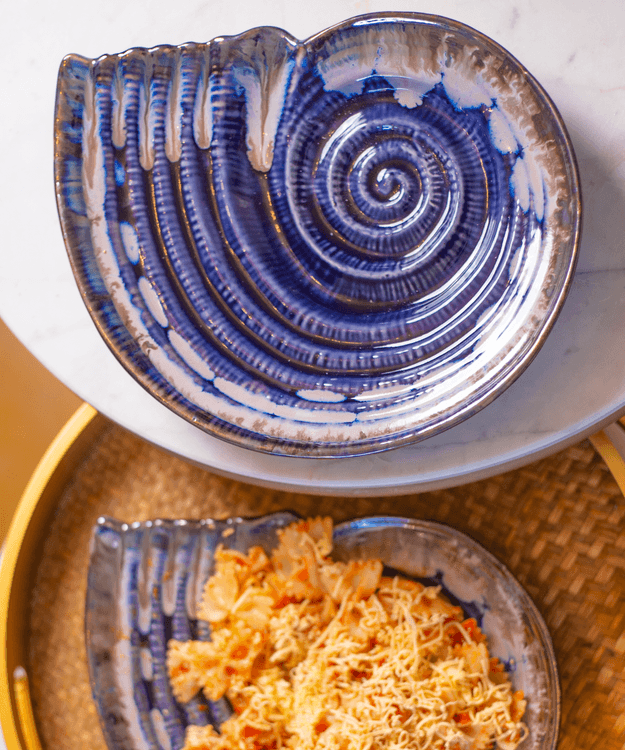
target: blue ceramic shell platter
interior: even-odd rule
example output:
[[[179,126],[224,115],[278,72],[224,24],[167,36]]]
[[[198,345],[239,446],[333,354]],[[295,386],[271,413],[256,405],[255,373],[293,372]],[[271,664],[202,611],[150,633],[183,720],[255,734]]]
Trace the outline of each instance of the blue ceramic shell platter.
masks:
[[[580,232],[580,189],[573,151],[559,114],[539,84],[507,51],[477,31],[445,18],[415,14],[383,14],[355,18],[301,42],[280,29],[265,27],[203,43],[132,50],[91,60],[71,55],[61,63],[55,125],[57,198],[64,237],[78,285],[99,331],[122,364],[157,399],[210,434],[249,448],[297,456],[344,456],[386,450],[432,435],[475,413],[503,391],[525,368],[541,346],[560,309],[572,278]]]
[[[197,618],[197,608],[205,582],[212,573],[214,552],[218,544],[242,551],[259,544],[268,552],[277,544],[276,530],[297,519],[291,513],[277,513],[255,519],[232,519],[225,521],[162,521],[128,524],[105,518],[100,519],[93,536],[86,604],[86,638],[91,685],[109,750],[175,750],[183,745],[186,725],[219,724],[232,713],[226,700],[211,703],[200,697],[179,705],[173,697],[167,673],[166,652],[168,638],[210,640],[209,624]],[[552,642],[544,622],[528,595],[504,566],[472,539],[443,524],[390,517],[371,517],[338,524],[333,531],[333,558],[341,560],[379,558],[391,569],[416,578],[429,585],[439,585],[453,603],[461,605],[468,616],[475,617],[487,636],[490,652],[506,665],[514,690],[523,690],[528,703],[524,720],[530,733],[520,746],[524,750],[555,750],[560,720],[560,688]]]

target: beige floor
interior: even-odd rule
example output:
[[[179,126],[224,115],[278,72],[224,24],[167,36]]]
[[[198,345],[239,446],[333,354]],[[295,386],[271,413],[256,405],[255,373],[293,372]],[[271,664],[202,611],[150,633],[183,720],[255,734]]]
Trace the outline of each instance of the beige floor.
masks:
[[[5,536],[15,508],[32,472],[51,441],[65,422],[81,403],[80,399],[65,387],[40,364],[17,339],[0,319],[0,436],[0,545]]]

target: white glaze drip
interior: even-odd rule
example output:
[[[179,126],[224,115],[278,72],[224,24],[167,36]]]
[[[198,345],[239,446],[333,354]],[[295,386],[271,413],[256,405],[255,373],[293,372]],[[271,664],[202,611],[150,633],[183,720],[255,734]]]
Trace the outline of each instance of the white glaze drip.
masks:
[[[112,115],[111,119],[112,131],[112,139],[114,146],[118,149],[123,149],[126,143],[126,113],[128,102],[128,95],[119,66],[116,70],[111,92],[112,102]]]
[[[212,81],[210,75],[210,47],[207,46],[204,56],[204,63],[198,81],[194,106],[193,127],[194,138],[199,149],[208,149],[212,143],[213,123],[213,112],[211,98],[211,93]]]
[[[371,28],[362,28],[363,39],[359,42],[358,55],[347,55],[340,47],[318,66],[326,90],[338,90],[348,96],[361,93],[365,81],[374,72],[389,81],[395,88],[394,96],[399,103],[410,108],[420,105],[425,94],[441,81],[440,64],[438,58],[430,53],[429,43],[415,44],[415,34],[408,34],[400,29],[394,32]]]
[[[273,147],[284,102],[287,84],[292,65],[287,62],[282,62],[257,71],[247,68],[236,72],[236,79],[245,91],[248,158],[253,168],[264,173],[270,170],[273,159]]]
[[[182,151],[181,131],[182,117],[182,90],[180,55],[177,50],[173,65],[173,74],[168,88],[166,109],[165,128],[166,132],[165,149],[166,155],[170,162],[175,163],[180,160]]]
[[[151,170],[154,164],[154,144],[155,118],[153,108],[151,105],[152,99],[152,91],[151,93],[153,67],[152,58],[150,53],[146,53],[145,58],[145,72],[143,80],[140,82],[139,95],[140,100],[139,107],[139,132],[140,162],[143,169],[147,171]]]

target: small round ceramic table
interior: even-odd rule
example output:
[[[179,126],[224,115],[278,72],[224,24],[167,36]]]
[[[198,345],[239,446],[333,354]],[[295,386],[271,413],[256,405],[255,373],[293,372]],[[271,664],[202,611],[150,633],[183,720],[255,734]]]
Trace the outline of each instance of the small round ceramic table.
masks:
[[[97,332],[76,288],[61,235],[54,197],[52,136],[55,88],[59,63],[65,54],[74,53],[93,58],[132,47],[202,41],[260,26],[277,26],[302,39],[358,13],[384,11],[432,12],[432,5],[418,0],[392,3],[321,0],[313,5],[192,0],[174,4],[160,0],[152,4],[148,15],[141,3],[112,0],[105,8],[64,0],[49,8],[26,0],[26,8],[9,11],[1,54],[7,116],[3,120],[4,165],[0,209],[2,216],[0,315],[36,357],[65,384],[104,415],[156,445],[220,473],[261,485],[337,495],[388,495],[455,485],[516,467],[575,442],[616,420],[625,410],[625,262],[622,223],[625,212],[625,91],[621,73],[625,59],[625,5],[609,0],[599,12],[579,0],[545,0],[538,6],[531,0],[508,5],[492,0],[440,1],[435,11],[478,29],[508,49],[542,84],[562,114],[575,148],[582,180],[583,230],[576,275],[562,311],[544,346],[526,371],[503,394],[472,418],[438,435],[406,447],[369,456],[335,459],[280,457],[231,445],[201,431],[150,396],[120,365]]]

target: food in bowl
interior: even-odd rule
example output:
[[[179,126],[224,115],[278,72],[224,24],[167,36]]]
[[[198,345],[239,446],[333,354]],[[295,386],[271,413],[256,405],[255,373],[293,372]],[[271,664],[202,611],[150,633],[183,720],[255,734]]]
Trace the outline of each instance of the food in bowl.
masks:
[[[206,583],[198,615],[212,627],[212,640],[169,640],[166,664],[176,700],[188,703],[201,690],[210,702],[226,696],[235,712],[217,730],[211,725],[188,725],[183,750],[259,750],[263,748],[362,750],[369,748],[413,748],[423,750],[479,750],[493,747],[514,750],[529,733],[522,719],[527,705],[522,691],[514,689],[501,661],[489,654],[486,638],[475,620],[441,595],[441,587],[422,583],[400,575],[388,575],[380,559],[338,561],[332,560],[332,521],[328,517],[296,521],[278,532],[279,546],[269,555],[258,545],[244,552],[219,546],[215,553],[215,571]]]
[[[268,559],[280,544],[279,531],[302,519],[290,512],[275,512],[253,518],[203,519],[159,519],[130,523],[102,517],[94,530],[86,600],[86,642],[91,686],[108,750],[145,750],[150,747],[183,749],[189,726],[212,725],[222,728],[234,711],[226,697],[213,702],[198,686],[196,695],[187,702],[175,698],[167,662],[168,642],[210,641],[220,625],[203,619],[203,594],[208,580],[217,572],[217,548],[247,556],[253,547],[261,547]],[[379,559],[384,565],[381,577],[393,578],[396,574],[438,591],[453,606],[461,606],[465,619],[474,618],[480,631],[487,636],[488,653],[501,663],[515,690],[522,691],[527,702],[522,720],[529,731],[518,750],[553,750],[557,747],[561,702],[557,665],[548,628],[532,600],[508,570],[495,557],[470,537],[444,524],[396,516],[367,516],[335,524],[332,530],[332,558],[347,565]],[[474,631],[472,623],[464,627]]]

